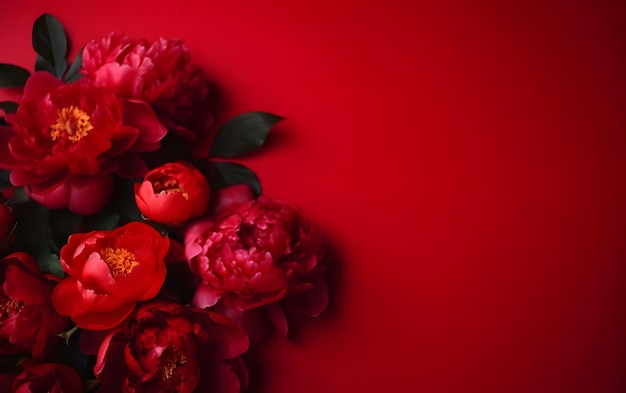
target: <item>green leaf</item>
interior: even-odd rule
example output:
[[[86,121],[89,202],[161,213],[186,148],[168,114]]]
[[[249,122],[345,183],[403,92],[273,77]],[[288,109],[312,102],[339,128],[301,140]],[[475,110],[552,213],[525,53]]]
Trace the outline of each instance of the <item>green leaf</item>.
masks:
[[[0,178],[4,179],[8,181],[9,179],[10,172],[11,171],[2,169],[1,171],[0,169]]]
[[[270,129],[273,125],[284,118],[276,115],[264,112],[249,112],[235,117],[227,122],[221,127],[216,136],[211,147],[210,155],[216,157],[237,157],[249,152],[257,148],[263,144]]]
[[[60,263],[59,257],[58,256],[54,254],[50,254],[48,259],[47,266],[47,271],[48,271],[61,279],[64,275],[64,271]]]
[[[108,207],[106,207],[94,215],[84,217],[83,223],[84,227],[84,231],[99,230],[111,230],[115,229],[118,225],[120,221],[121,216],[115,211]]]
[[[18,108],[18,104],[16,102],[6,101],[2,101],[4,102],[0,102],[0,109],[4,110],[7,113],[14,113],[16,112]]]
[[[51,65],[54,71],[54,75],[61,79],[67,67],[66,57],[67,51],[67,39],[63,28],[60,22],[53,16],[49,14],[43,14],[34,22],[32,33],[32,44],[35,51],[46,61]]]
[[[15,87],[21,87],[25,85],[26,81],[31,75],[30,71],[23,68],[15,65],[2,63],[0,66],[0,88]]]
[[[35,71],[45,71],[55,75],[55,70],[53,66],[46,60],[40,55],[37,55],[35,65]]]
[[[81,350],[80,341],[80,337],[84,332],[84,330],[77,328],[75,332],[73,327],[68,333],[67,342],[56,346],[50,356],[57,362],[70,366],[83,378],[94,378],[92,371],[96,361],[95,356],[86,354]],[[62,335],[58,335],[63,339],[67,338]]]
[[[14,113],[17,111],[18,105],[16,102],[6,101],[2,102],[0,102],[0,109],[4,111],[6,113]],[[0,126],[8,126],[9,124],[2,115],[1,117],[0,115]]]
[[[48,268],[50,256],[49,240],[45,229],[46,227],[48,209],[29,199],[21,188],[17,188],[11,202],[12,212],[17,222],[15,230],[15,238],[14,249],[26,252],[33,256],[37,261],[39,268],[45,273],[50,272]]]
[[[82,53],[84,48],[81,48],[81,49],[66,74],[64,80],[67,82],[73,82],[81,78],[83,75],[79,73],[79,70],[82,65]]]
[[[258,178],[252,170],[241,164],[228,162],[211,162],[212,165],[218,177],[222,180],[223,186],[226,186],[238,184],[245,184],[249,185],[257,196],[261,195],[261,186]]]
[[[117,177],[113,195],[109,204],[108,205],[114,212],[118,214],[118,225],[122,225],[132,221],[143,221],[142,215],[137,206],[134,194],[134,183],[140,183],[144,179],[140,178],[132,179]]]
[[[11,185],[10,178],[10,171],[8,170],[0,170],[0,189]]]
[[[59,209],[57,210],[49,210],[47,218],[47,235],[52,251],[58,253],[62,247],[66,244],[70,235],[81,231],[83,216],[72,212],[66,209]]]

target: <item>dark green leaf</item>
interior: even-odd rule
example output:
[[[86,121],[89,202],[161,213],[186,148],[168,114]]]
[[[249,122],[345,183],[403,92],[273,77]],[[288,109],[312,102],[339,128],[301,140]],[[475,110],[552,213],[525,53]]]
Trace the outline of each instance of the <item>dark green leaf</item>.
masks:
[[[56,73],[54,67],[40,55],[37,55],[35,65],[35,71],[45,71],[50,73],[51,74],[56,75]]]
[[[81,232],[83,217],[66,209],[61,209],[57,210],[50,210],[48,214],[47,227],[47,233],[52,251],[58,253],[60,250],[67,242],[68,237],[74,233]]]
[[[64,78],[66,82],[73,82],[81,78],[82,76],[83,75],[79,73],[79,70],[82,65],[82,54],[83,50],[82,47],[66,74]]]
[[[0,239],[0,250],[7,248],[11,245],[17,225],[16,221],[13,226],[9,232],[8,232],[3,240]]]
[[[249,152],[257,148],[263,144],[270,129],[273,125],[284,118],[276,115],[264,112],[249,112],[235,117],[227,122],[221,127],[216,136],[211,147],[210,155],[216,157],[237,157]]]
[[[36,260],[41,270],[45,273],[49,273],[48,267],[51,254],[46,229],[47,214],[48,210],[43,206],[36,203],[26,197],[23,189],[17,188],[11,202],[12,211],[17,223],[15,230],[15,238],[14,249],[26,252],[32,255]]]
[[[2,190],[7,187],[11,185],[10,181],[0,177],[0,190]]]
[[[60,22],[53,16],[49,14],[43,14],[34,22],[32,33],[32,44],[35,51],[53,67],[54,71],[54,75],[61,79],[67,67],[66,57],[67,51],[67,39],[63,28]]]
[[[47,271],[51,273],[60,278],[64,277],[64,271],[62,267],[61,266],[60,261],[58,256],[54,254],[50,254],[48,260],[47,267]]]
[[[119,224],[122,225],[130,221],[143,221],[142,215],[137,206],[134,195],[134,183],[140,183],[143,179],[139,178],[135,179],[124,178],[118,177],[116,181],[113,195],[108,206],[116,212],[119,216]]]
[[[83,223],[84,227],[84,231],[99,230],[111,230],[117,227],[120,221],[120,214],[108,207],[106,207],[95,214],[90,216],[84,217]]]
[[[0,188],[2,188],[11,185],[9,177],[10,177],[10,171],[8,170],[0,170]]]
[[[211,162],[217,176],[222,180],[224,186],[239,184],[245,184],[249,185],[257,196],[261,194],[261,186],[258,178],[252,170],[241,164],[228,162]]]
[[[13,87],[21,87],[25,85],[26,81],[30,76],[30,72],[23,68],[15,65],[2,63],[4,64],[0,64],[0,88]]]
[[[1,109],[8,113],[14,113],[16,112],[18,108],[18,104],[15,102],[7,101],[3,101],[5,102],[0,102],[0,109]]]
[[[0,109],[4,111],[6,115],[6,113],[14,113],[17,111],[18,105],[16,102],[6,101],[2,102],[0,102]],[[8,123],[3,116],[0,116],[0,126],[5,126],[9,125]]]
[[[81,350],[80,341],[80,336],[85,332],[81,329],[77,329],[76,332],[69,331],[59,336],[62,338],[66,338],[67,341],[61,345],[57,345],[54,349],[51,357],[57,362],[71,366],[82,378],[93,378],[93,368],[95,365],[95,356],[86,354]],[[66,337],[68,333],[70,337]]]

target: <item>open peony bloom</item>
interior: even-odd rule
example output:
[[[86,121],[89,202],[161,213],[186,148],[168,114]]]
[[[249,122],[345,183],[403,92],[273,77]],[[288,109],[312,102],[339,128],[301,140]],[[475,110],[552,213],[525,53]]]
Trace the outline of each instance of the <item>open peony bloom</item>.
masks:
[[[34,359],[44,357],[61,341],[56,335],[68,331],[71,323],[69,319],[56,313],[51,302],[51,294],[58,281],[54,276],[44,276],[31,256],[22,252],[17,252],[9,255],[0,261],[0,326],[0,354],[13,354],[21,352],[31,352]]]
[[[95,231],[70,235],[67,245],[61,249],[60,256],[61,265],[69,277],[63,279],[54,290],[52,297],[53,304],[59,313],[70,316],[79,328],[94,330],[103,330],[112,328],[121,322],[131,313],[137,302],[151,299],[157,295],[165,279],[166,269],[164,259],[169,247],[169,239],[163,237],[149,225],[139,222],[132,222],[111,231]]]
[[[209,202],[210,191],[208,182],[202,173],[189,163],[182,161],[165,164],[150,171],[145,177],[141,184],[135,184],[135,197],[138,208],[145,217],[156,222],[168,225],[183,223],[193,217],[197,217],[204,213]]]
[[[237,357],[248,349],[248,339],[244,331],[235,323],[219,314],[203,310],[186,307],[175,303],[158,301],[142,305],[121,328],[110,333],[100,347],[94,372],[100,382],[104,392],[146,392],[179,393],[205,392],[218,393],[239,393],[247,386],[247,371],[242,361]]]
[[[320,262],[322,251],[322,239],[319,231],[309,224],[302,212],[285,204],[262,196],[256,201],[251,201],[223,214],[216,219],[209,218],[198,221],[189,227],[185,236],[185,254],[192,272],[202,279],[194,298],[194,305],[201,308],[214,306],[222,299],[221,307],[228,315],[270,305],[271,316],[275,325],[282,333],[286,333],[286,323],[281,311],[316,316],[325,309],[328,299],[326,286],[322,278],[324,269]]]
[[[189,50],[180,39],[174,38],[170,39],[160,38],[151,43],[144,40],[132,40],[128,36],[113,32],[99,40],[94,40],[87,44],[83,51],[82,73],[94,79],[97,85],[111,88],[121,97],[144,100],[150,104],[168,129],[188,140],[206,136],[208,128],[213,120],[209,110],[208,83],[202,70],[190,62]]]
[[[71,84],[65,84],[46,72],[36,72],[28,79],[17,113],[5,115],[12,127],[0,128],[0,168],[11,170],[10,180],[14,186],[25,186],[27,193],[35,200],[51,208],[66,207],[79,214],[91,214],[97,212],[108,200],[112,193],[111,173],[129,176],[143,176],[147,171],[147,167],[136,153],[157,150],[166,131],[147,104],[137,101],[120,100],[108,89],[95,86],[88,77]]]

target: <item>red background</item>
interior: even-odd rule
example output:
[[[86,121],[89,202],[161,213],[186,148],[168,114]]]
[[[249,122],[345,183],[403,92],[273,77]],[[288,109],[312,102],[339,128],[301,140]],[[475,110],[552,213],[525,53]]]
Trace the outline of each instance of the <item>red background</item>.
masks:
[[[274,142],[262,152],[244,161],[260,175],[266,194],[301,205],[337,245],[340,267],[333,272],[333,303],[325,316],[300,322],[291,341],[276,337],[265,348],[254,392],[626,392],[626,320],[625,316],[626,248],[626,110],[625,6],[619,1],[523,1],[519,2],[362,0],[172,1],[5,1],[0,11],[0,60],[32,68],[35,56],[29,45],[32,22],[43,12],[53,13],[66,27],[74,53],[87,41],[117,29],[139,37],[182,36],[195,59],[221,88],[223,118],[250,110],[266,110],[289,118],[276,127]]]

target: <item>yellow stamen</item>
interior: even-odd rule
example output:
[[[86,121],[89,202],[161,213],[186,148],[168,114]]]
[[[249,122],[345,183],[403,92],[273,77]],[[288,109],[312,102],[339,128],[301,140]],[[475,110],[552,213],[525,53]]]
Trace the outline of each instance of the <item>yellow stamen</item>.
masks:
[[[151,181],[152,186],[155,193],[159,193],[164,192],[166,193],[173,192],[181,193],[185,199],[189,199],[189,195],[187,191],[179,185],[176,179],[168,177],[164,177],[157,180],[156,179]]]
[[[113,249],[108,247],[100,251],[100,254],[102,258],[108,266],[111,273],[116,280],[119,278],[126,278],[139,263],[137,262],[133,253],[123,248]]]
[[[94,128],[91,122],[91,118],[87,113],[71,104],[69,107],[62,108],[57,110],[57,118],[56,123],[50,126],[50,138],[54,141],[64,137],[72,142],[76,142],[84,137]]]
[[[0,306],[0,318],[5,319],[10,316],[18,313],[25,307],[25,303],[21,301],[10,299]]]
[[[179,352],[170,352],[166,358],[166,362],[163,368],[163,372],[162,379],[164,381],[169,380],[172,376],[175,370],[179,365],[183,365],[187,363],[186,357],[183,353]]]

